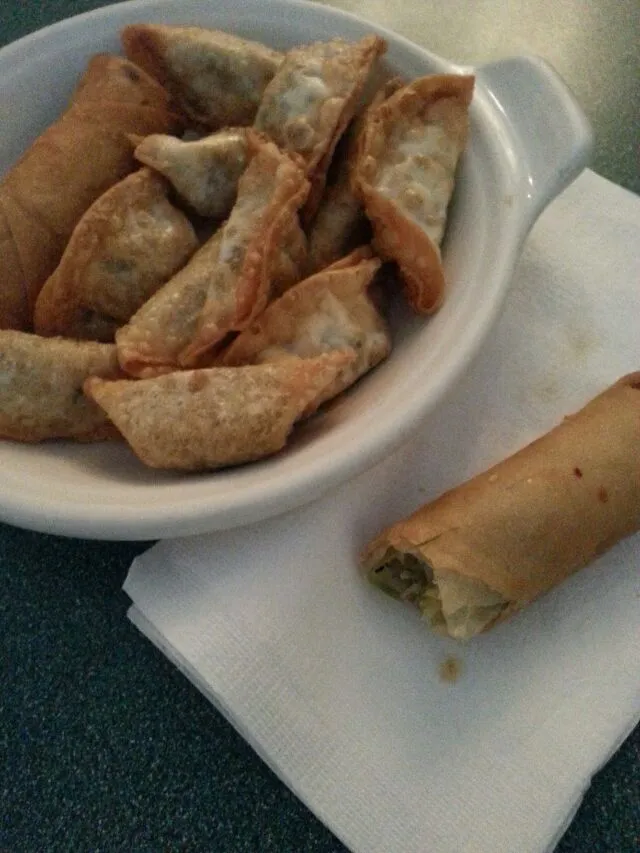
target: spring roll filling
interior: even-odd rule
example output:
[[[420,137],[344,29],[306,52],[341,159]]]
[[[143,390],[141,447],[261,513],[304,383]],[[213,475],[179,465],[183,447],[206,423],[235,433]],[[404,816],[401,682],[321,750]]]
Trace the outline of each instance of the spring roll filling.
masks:
[[[430,564],[421,557],[409,552],[401,552],[390,546],[380,560],[368,571],[371,582],[393,597],[416,606],[424,618],[436,632],[462,640],[468,639],[491,625],[510,604],[499,594],[481,582],[447,571],[435,572]]]

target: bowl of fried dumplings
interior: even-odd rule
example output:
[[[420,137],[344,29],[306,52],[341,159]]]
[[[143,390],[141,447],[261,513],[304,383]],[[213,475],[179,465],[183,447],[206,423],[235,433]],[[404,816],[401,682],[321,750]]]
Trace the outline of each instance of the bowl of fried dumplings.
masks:
[[[497,317],[524,239],[541,211],[586,166],[591,146],[591,130],[558,74],[538,58],[519,57],[465,69],[374,24],[324,6],[290,0],[211,1],[137,0],[81,15],[37,32],[0,51],[2,133],[0,149],[0,520],[41,531],[88,538],[145,539],[184,535],[248,524],[306,503],[380,461],[420,427],[472,360]]]

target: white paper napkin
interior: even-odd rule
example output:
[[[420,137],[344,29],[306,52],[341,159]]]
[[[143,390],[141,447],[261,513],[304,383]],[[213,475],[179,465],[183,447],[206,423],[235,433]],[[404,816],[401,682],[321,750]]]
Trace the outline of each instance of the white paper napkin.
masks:
[[[248,528],[159,544],[134,562],[124,587],[134,603],[129,616],[236,726],[263,758],[324,823],[355,853],[538,853],[553,848],[573,814],[591,778],[640,719],[640,536],[626,541],[512,621],[465,646],[430,635],[417,614],[370,587],[356,574],[356,551],[383,526],[511,452],[551,426],[624,373],[640,367],[640,199],[587,171],[546,211],[530,236],[502,317],[473,368],[414,440],[378,467],[308,507]],[[439,679],[439,667],[450,654],[458,657],[463,671],[454,685]]]

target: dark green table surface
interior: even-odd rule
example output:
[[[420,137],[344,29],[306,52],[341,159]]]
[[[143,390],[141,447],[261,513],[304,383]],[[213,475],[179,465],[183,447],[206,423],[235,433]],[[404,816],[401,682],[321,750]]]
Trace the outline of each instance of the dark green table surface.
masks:
[[[120,589],[130,562],[146,545],[69,540],[32,533],[0,524],[0,631],[0,853],[79,851],[255,851],[337,853],[345,849],[287,790],[208,703],[125,618],[128,601]],[[612,180],[639,192],[638,145],[640,133],[640,0],[444,0],[334,0],[336,5],[383,23],[453,60],[475,63],[511,54],[535,52],[551,61],[577,94],[596,131],[595,169]],[[594,780],[579,813],[558,847],[558,853],[638,853],[640,849],[640,732],[638,728]],[[5,44],[46,24],[105,4],[99,0],[0,0],[0,44]]]

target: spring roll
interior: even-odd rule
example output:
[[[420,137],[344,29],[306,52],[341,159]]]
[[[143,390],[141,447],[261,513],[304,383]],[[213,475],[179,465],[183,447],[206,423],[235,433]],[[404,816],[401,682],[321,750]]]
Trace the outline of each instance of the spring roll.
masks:
[[[458,160],[466,144],[468,132],[468,111],[473,92],[474,77],[460,75],[432,75],[414,81],[368,112],[358,147],[358,162],[354,170],[354,185],[373,225],[377,249],[385,259],[396,261],[401,271],[408,302],[417,313],[430,314],[438,308],[444,296],[445,284],[440,248],[445,229],[449,202],[452,196]]]
[[[57,266],[71,233],[82,215],[99,196],[135,168],[132,145],[127,134],[145,135],[155,132],[171,132],[179,129],[179,122],[169,108],[169,96],[159,84],[127,60],[104,54],[91,59],[66,112],[37,139],[5,175],[0,183],[0,328],[30,329],[35,301],[44,282]]]
[[[136,147],[135,154],[136,159],[163,175],[169,180],[181,199],[200,216],[220,220],[228,216],[236,199],[239,180],[246,167],[248,158],[246,128],[227,128],[197,140],[186,141],[164,134],[149,135]]]
[[[362,554],[361,567],[370,581],[393,596],[416,605],[435,629],[457,639],[468,639],[503,621],[580,569],[617,542],[640,529],[640,372],[625,376],[547,434],[483,474],[441,496],[378,535]]]
[[[170,278],[184,265],[197,248],[197,237],[189,220],[167,198],[168,182],[148,169],[140,169],[114,186],[98,199],[83,216],[71,236],[60,263],[41,290],[35,306],[34,324],[37,334],[49,336],[55,335],[112,342],[117,328],[122,325]]]
[[[44,338],[16,330],[1,330],[0,335],[0,437],[23,442],[38,442],[46,439],[69,438],[81,441],[96,441],[119,436],[100,408],[83,394],[82,386],[85,379],[91,376],[114,378],[120,375],[115,345],[55,338]]]
[[[251,125],[264,90],[283,60],[282,54],[260,43],[215,30],[189,26],[171,26],[155,24],[133,24],[122,29],[121,40],[127,57],[135,62],[169,90],[182,110],[195,125],[203,129],[216,130],[223,127]]]
[[[307,405],[352,357],[352,353],[334,352],[312,359],[237,368],[211,368],[173,373],[151,379],[110,381],[92,377],[84,384],[85,392],[102,407],[124,436],[140,460],[150,467],[179,470],[204,470],[239,464],[265,457],[282,449],[295,423],[302,415]]]

